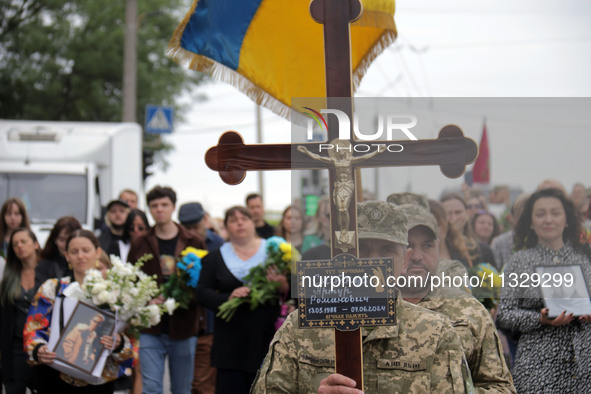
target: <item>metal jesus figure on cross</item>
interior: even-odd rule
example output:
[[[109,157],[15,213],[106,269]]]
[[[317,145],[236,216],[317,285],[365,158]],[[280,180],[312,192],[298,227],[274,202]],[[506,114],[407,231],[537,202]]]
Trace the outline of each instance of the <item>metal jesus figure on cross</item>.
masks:
[[[338,127],[334,127],[334,119],[329,117],[328,138],[336,151],[324,156],[313,152],[321,152],[319,143],[251,145],[245,145],[240,135],[233,131],[228,131],[220,137],[218,145],[209,149],[205,158],[208,167],[219,172],[221,178],[228,184],[238,184],[244,179],[246,171],[263,170],[328,169],[331,187],[331,227],[339,230],[332,233],[331,250],[333,259],[344,251],[358,258],[357,236],[356,191],[361,188],[356,179],[356,169],[363,167],[381,167],[423,165],[438,165],[447,177],[458,177],[465,171],[465,166],[475,160],[478,146],[470,139],[466,138],[457,126],[449,125],[442,128],[437,139],[416,141],[380,141],[387,145],[395,143],[403,148],[392,156],[378,150],[362,155],[353,155],[356,140],[338,140]],[[352,120],[351,96],[352,92],[349,24],[360,17],[362,10],[360,0],[313,0],[310,5],[310,12],[313,18],[324,26],[325,63],[327,106],[345,112]],[[362,380],[362,350],[360,329],[353,331],[335,331],[336,372],[354,379],[361,389]]]
[[[352,165],[359,163],[380,153],[379,149],[365,155],[352,157],[352,146],[349,140],[338,140],[336,139],[330,142],[334,149],[328,149],[328,158],[311,152],[303,144],[297,147],[298,151],[306,154],[312,158],[326,164],[330,164],[334,166],[336,179],[335,180],[332,194],[334,203],[338,210],[338,222],[340,230],[336,238],[339,249],[346,253],[348,249],[354,249],[355,235],[355,231],[348,231],[350,220],[349,212],[348,212],[351,200],[355,191],[355,185],[353,169]]]

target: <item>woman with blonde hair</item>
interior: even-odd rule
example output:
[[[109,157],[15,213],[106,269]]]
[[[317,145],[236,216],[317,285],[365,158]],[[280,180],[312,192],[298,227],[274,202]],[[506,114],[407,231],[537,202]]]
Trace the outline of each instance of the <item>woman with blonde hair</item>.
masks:
[[[283,212],[282,219],[276,229],[276,234],[283,238],[295,248],[301,251],[303,240],[303,236],[304,218],[301,209],[295,205],[288,205]]]
[[[318,202],[316,212],[314,219],[310,221],[311,228],[305,231],[302,247],[302,252],[315,247],[323,245],[330,244],[330,201],[328,196],[323,196]]]

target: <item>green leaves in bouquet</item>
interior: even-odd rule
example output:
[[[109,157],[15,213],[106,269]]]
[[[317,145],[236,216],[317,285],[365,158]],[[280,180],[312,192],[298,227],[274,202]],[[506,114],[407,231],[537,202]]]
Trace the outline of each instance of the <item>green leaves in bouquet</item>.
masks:
[[[476,276],[480,279],[481,286],[475,287],[472,288],[472,295],[478,299],[489,311],[497,306],[499,296],[501,287],[501,279],[497,270],[495,267],[488,263],[481,263],[476,266],[471,268],[469,271],[469,276]]]
[[[176,263],[175,272],[169,277],[168,281],[161,286],[162,295],[166,298],[174,298],[181,308],[187,309],[194,296],[194,292],[197,285],[201,270],[201,258],[209,253],[205,250],[188,247],[181,252],[181,260]]]
[[[250,289],[249,295],[241,298],[234,298],[223,303],[218,310],[217,316],[226,321],[230,321],[240,306],[246,303],[250,303],[250,310],[254,310],[261,305],[269,305],[278,304],[279,299],[277,289],[280,283],[267,281],[267,275],[268,269],[272,267],[278,272],[286,276],[290,275],[292,258],[298,259],[297,250],[292,249],[291,245],[282,238],[278,237],[272,237],[267,240],[267,257],[263,263],[251,268],[248,275],[244,277],[244,281]]]
[[[171,275],[168,281],[161,286],[163,296],[166,298],[174,298],[178,302],[180,307],[187,309],[190,302],[194,294],[183,286],[182,281],[181,275],[176,275]]]

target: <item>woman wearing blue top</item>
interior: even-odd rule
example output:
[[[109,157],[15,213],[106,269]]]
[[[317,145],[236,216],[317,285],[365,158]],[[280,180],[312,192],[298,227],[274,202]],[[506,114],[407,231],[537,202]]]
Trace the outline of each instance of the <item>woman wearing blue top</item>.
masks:
[[[214,326],[214,337],[212,349],[212,366],[217,368],[216,393],[248,393],[257,371],[263,360],[275,331],[274,323],[279,314],[279,306],[262,305],[252,311],[247,303],[237,309],[236,313],[229,322],[216,318]],[[251,268],[264,262],[266,258],[266,241],[256,235],[255,226],[251,216],[246,207],[236,206],[227,210],[224,221],[230,241],[225,243],[219,248],[202,259],[202,269],[197,289],[198,302],[208,309],[216,311],[221,304],[233,298],[247,296],[250,290],[243,281]],[[285,293],[289,288],[286,277],[269,272],[267,279],[280,282],[279,291]]]

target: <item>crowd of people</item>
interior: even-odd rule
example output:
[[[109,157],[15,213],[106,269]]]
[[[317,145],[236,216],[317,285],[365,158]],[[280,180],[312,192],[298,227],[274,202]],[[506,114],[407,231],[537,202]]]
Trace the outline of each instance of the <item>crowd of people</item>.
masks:
[[[27,387],[38,392],[111,393],[117,390],[162,394],[165,359],[169,363],[170,389],[173,393],[322,392],[355,392],[356,382],[335,373],[334,342],[331,330],[299,329],[296,310],[277,331],[280,303],[290,296],[290,278],[269,268],[266,280],[276,282],[278,302],[253,308],[241,305],[230,322],[215,316],[219,306],[229,300],[250,294],[245,278],[251,268],[263,263],[268,252],[266,238],[281,236],[308,259],[330,259],[330,198],[320,197],[313,211],[295,203],[285,208],[276,227],[266,222],[263,198],[258,194],[247,195],[243,204],[228,208],[223,219],[213,219],[199,202],[189,202],[177,208],[177,194],[172,188],[156,186],[145,195],[152,226],[146,213],[138,208],[138,194],[128,189],[106,205],[104,224],[93,232],[82,228],[76,217],[68,216],[57,219],[44,246],[39,244],[29,222],[25,204],[17,197],[6,200],[0,210],[1,271],[0,294],[0,342],[2,383],[7,393],[24,393]],[[576,310],[550,311],[540,286],[505,285],[496,304],[489,310],[465,288],[406,287],[396,290],[397,325],[363,329],[364,392],[591,392],[591,315],[579,314]],[[358,201],[357,211],[360,218],[371,212],[372,218],[358,221],[359,257],[393,257],[395,275],[433,276],[441,272],[472,275],[484,264],[505,276],[539,273],[539,267],[580,266],[585,284],[591,284],[590,201],[583,185],[577,183],[570,194],[558,181],[546,180],[532,193],[511,199],[508,187],[496,187],[487,194],[465,185],[459,193],[446,194],[437,200],[410,193],[391,194],[385,201]],[[143,331],[138,339],[124,333],[99,338],[105,349],[112,349],[102,375],[102,384],[94,385],[49,368],[58,355],[47,346],[54,305],[71,283],[81,283],[88,269],[108,270],[111,254],[131,263],[143,259],[142,271],[156,276],[159,284],[165,283],[175,270],[181,251],[188,246],[209,251],[204,258],[196,290],[187,309],[177,309],[157,325]],[[391,360],[404,361],[405,368],[396,368]],[[150,303],[165,303],[160,295]]]

